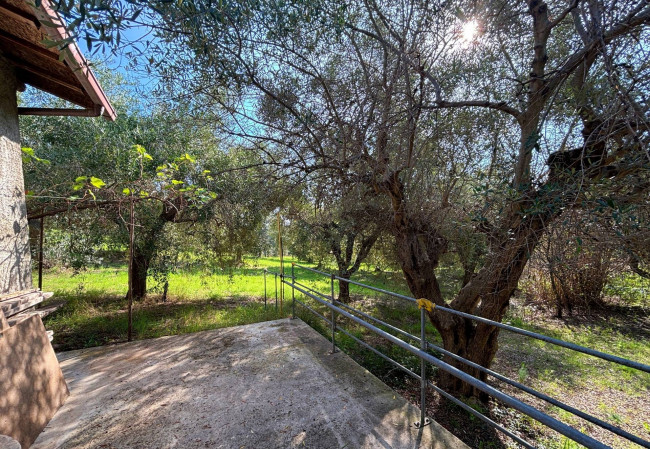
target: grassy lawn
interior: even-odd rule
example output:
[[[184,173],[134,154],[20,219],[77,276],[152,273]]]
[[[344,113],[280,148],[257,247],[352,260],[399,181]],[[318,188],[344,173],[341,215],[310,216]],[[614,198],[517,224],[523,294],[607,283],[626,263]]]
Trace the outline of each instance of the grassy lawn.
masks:
[[[647,399],[650,388],[650,375],[515,334],[503,332],[499,336],[500,349],[492,369],[646,439],[650,439],[650,405]],[[286,288],[282,311],[275,309],[275,278],[271,273],[266,276],[266,296],[268,305],[265,309],[264,269],[279,273],[279,260],[275,258],[250,259],[244,268],[185,271],[172,274],[169,281],[168,301],[162,303],[159,293],[154,293],[135,306],[134,319],[135,339],[142,339],[252,323],[289,316],[291,312],[291,290]],[[66,306],[46,321],[46,326],[55,331],[54,344],[59,351],[125,341],[127,329],[126,300],[127,273],[123,265],[86,271],[76,275],[66,271],[51,270],[45,273],[44,289],[55,292],[55,301],[66,300]],[[550,318],[548,313],[534,309],[515,298],[507,319],[513,325],[648,364],[650,360],[650,322],[647,311],[633,300],[607,310],[560,320]],[[507,447],[513,444],[459,408],[431,392],[427,409],[430,415],[473,447]],[[419,312],[413,303],[351,285],[352,306],[414,334],[419,335]],[[339,331],[336,344],[372,372],[417,405],[418,387],[408,376]],[[528,418],[497,404],[491,404],[489,413],[493,419],[541,447],[554,448],[572,448],[576,446]],[[637,447],[566,412],[506,386],[493,383],[506,391],[617,448]],[[411,370],[419,371],[418,358],[339,317],[338,323],[356,337],[361,338]],[[401,273],[361,271],[353,280],[409,295]],[[330,279],[296,267],[297,281],[321,292],[330,293]],[[299,306],[298,315],[324,335],[329,336],[327,324]],[[458,274],[450,270],[443,274],[441,283],[444,294],[449,296],[457,286]],[[329,311],[312,299],[296,292],[296,297],[329,317]],[[437,332],[429,323],[426,331],[430,340],[439,341]],[[285,259],[287,276],[291,273],[291,259]],[[436,369],[429,369],[430,378],[435,381]],[[479,403],[471,405],[484,411]]]

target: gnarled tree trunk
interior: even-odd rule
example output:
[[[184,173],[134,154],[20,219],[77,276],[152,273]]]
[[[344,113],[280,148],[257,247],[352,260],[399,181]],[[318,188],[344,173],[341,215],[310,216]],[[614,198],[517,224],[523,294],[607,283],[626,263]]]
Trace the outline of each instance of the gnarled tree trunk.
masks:
[[[133,287],[133,299],[136,300],[144,298],[147,292],[147,276],[150,265],[155,253],[155,248],[158,237],[163,230],[166,223],[173,222],[176,218],[179,209],[173,205],[169,204],[164,204],[163,209],[151,228],[147,230],[144,236],[139,239],[134,248],[134,260],[132,266],[131,272]]]
[[[394,216],[393,225],[401,267],[410,290],[415,297],[428,299],[438,305],[445,305],[450,308],[500,322],[508,307],[510,298],[516,288],[523,271],[547,224],[559,214],[559,209],[550,207],[544,211],[529,215],[526,220],[521,212],[529,203],[525,202],[513,206],[510,213],[501,224],[501,228],[509,231],[491,236],[491,249],[481,270],[464,285],[449,305],[444,303],[435,272],[441,257],[447,249],[446,241],[430,221],[418,222],[406,211],[403,200],[404,188],[397,176],[393,176],[387,184],[393,206]],[[498,349],[499,328],[433,309],[429,318],[441,335],[444,349],[487,368],[491,365]],[[474,396],[487,401],[487,396],[474,387],[441,370],[439,379],[441,388],[466,396]],[[485,382],[487,376],[479,370],[468,366],[449,357],[444,358],[447,363]]]
[[[134,257],[132,270],[131,274],[132,278],[133,292],[133,299],[136,300],[141,299],[146,295],[147,289],[147,274],[151,259],[151,256],[149,256],[144,253],[136,246],[134,249]]]

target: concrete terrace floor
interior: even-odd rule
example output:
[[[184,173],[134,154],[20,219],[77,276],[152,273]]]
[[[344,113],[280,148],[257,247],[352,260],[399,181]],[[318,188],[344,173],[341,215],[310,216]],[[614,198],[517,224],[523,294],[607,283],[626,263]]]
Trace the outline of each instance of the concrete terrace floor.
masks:
[[[330,354],[330,343],[302,321],[285,319],[276,321],[69,352],[59,354],[60,363],[72,394],[33,445],[32,449],[75,448],[140,448],[144,449],[165,448],[349,448],[465,448],[465,445],[436,423],[426,426],[422,432],[411,425],[419,419],[419,410],[343,353]]]

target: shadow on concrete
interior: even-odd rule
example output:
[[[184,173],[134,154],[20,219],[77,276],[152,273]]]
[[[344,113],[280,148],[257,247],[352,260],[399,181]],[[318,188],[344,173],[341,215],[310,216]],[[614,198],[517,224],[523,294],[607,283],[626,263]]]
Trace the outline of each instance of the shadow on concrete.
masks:
[[[430,448],[465,447],[462,443],[435,423],[420,430],[411,425],[419,417],[419,411],[400,396],[341,352],[329,353],[330,343],[301,321],[284,319],[276,321],[70,352],[60,354],[61,364],[72,394],[70,398],[34,444],[32,448],[152,448],[270,448],[297,447],[320,448]]]

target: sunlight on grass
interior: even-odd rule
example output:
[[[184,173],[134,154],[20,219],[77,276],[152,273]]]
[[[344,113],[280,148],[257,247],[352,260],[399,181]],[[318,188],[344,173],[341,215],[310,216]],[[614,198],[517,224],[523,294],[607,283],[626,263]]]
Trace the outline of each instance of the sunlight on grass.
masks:
[[[254,323],[286,317],[291,314],[291,289],[286,285],[283,303],[281,281],[273,274],[280,272],[279,258],[248,259],[246,266],[232,269],[208,268],[171,273],[169,280],[168,302],[160,301],[160,293],[150,278],[151,295],[135,304],[133,325],[136,339],[152,338]],[[644,397],[650,389],[650,380],[647,374],[533,339],[503,331],[499,335],[500,348],[494,366],[495,370],[557,398],[568,398],[581,390],[596,395],[618,392],[631,399]],[[126,341],[127,331],[126,295],[127,273],[124,265],[89,270],[76,274],[69,271],[51,270],[45,273],[44,288],[55,293],[55,300],[67,300],[66,307],[47,319],[46,326],[55,331],[54,344],[59,351]],[[568,323],[550,319],[540,320],[513,312],[505,320],[512,325],[645,363],[650,362],[650,347],[646,339],[628,331],[625,316],[611,316],[605,321]],[[352,306],[417,336],[420,331],[420,313],[412,302],[353,285],[350,289]],[[398,389],[410,382],[408,376],[343,333],[336,331],[337,346],[386,383]],[[366,329],[339,315],[337,324],[416,373],[419,369],[419,358],[371,333]],[[383,289],[409,295],[401,273],[361,271],[353,279]],[[332,286],[330,278],[295,266],[294,273],[298,282],[329,297]],[[615,424],[631,425],[635,422],[626,408],[596,403],[592,412]],[[574,447],[565,440],[548,436],[540,426],[521,415],[511,425],[528,429],[539,436],[545,447],[555,448]],[[328,324],[297,304],[296,314],[329,340],[331,332]],[[457,287],[457,273],[448,270],[440,282],[446,297]],[[317,301],[296,291],[296,298],[329,318],[332,312]],[[578,427],[583,422],[556,407],[546,407],[549,413]],[[428,321],[426,331],[430,342],[440,343],[440,335]],[[285,260],[285,276],[291,277],[291,258]],[[431,366],[427,375],[435,380],[437,370]],[[333,272],[334,267],[324,267],[320,271]],[[338,296],[338,281],[334,281],[334,291]],[[283,311],[275,309],[276,298]],[[389,333],[395,332],[380,325]]]

